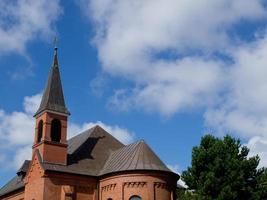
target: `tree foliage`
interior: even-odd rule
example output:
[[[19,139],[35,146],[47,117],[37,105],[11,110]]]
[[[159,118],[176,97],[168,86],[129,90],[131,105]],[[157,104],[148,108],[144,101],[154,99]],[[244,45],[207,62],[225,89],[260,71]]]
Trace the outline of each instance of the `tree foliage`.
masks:
[[[260,160],[258,156],[248,157],[249,150],[246,146],[242,146],[240,140],[235,139],[230,136],[225,136],[222,140],[211,135],[207,135],[203,137],[199,146],[193,148],[192,153],[192,166],[182,173],[182,178],[186,183],[189,188],[188,189],[195,192],[188,192],[182,195],[182,199],[213,200],[245,200],[250,199],[255,200],[267,198],[267,173],[265,168],[257,169]]]

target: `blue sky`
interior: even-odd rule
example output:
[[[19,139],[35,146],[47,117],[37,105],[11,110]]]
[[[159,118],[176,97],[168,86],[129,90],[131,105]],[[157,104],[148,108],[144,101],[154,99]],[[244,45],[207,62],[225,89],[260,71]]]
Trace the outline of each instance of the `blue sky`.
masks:
[[[251,148],[251,155],[259,154],[262,159],[261,166],[267,165],[267,9],[265,0],[244,1],[240,0],[202,0],[197,2],[189,0],[158,0],[154,1],[100,0],[47,1],[43,0],[2,0],[0,4],[0,109],[0,186],[12,177],[23,160],[29,158],[33,134],[34,119],[32,115],[38,106],[52,60],[53,50],[53,39],[56,34],[59,38],[59,58],[61,74],[67,105],[72,114],[69,120],[69,137],[96,124],[101,125],[125,143],[130,143],[139,139],[144,139],[167,165],[180,172],[190,165],[192,147],[199,144],[200,139],[206,132],[221,137],[227,133],[239,138]]]

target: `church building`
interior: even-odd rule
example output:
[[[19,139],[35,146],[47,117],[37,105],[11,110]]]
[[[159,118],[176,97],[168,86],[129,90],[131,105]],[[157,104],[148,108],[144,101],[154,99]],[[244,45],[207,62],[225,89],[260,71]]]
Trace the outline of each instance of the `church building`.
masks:
[[[169,169],[143,140],[137,141],[128,145],[124,145],[105,130],[99,126],[94,127],[79,134],[67,140],[68,118],[70,113],[65,104],[58,63],[57,48],[55,48],[53,60],[46,87],[39,108],[34,116],[35,120],[35,130],[33,130],[34,144],[33,142],[31,160],[26,160],[13,178],[5,185],[0,190],[0,200],[176,200],[175,191],[179,175],[173,172]]]

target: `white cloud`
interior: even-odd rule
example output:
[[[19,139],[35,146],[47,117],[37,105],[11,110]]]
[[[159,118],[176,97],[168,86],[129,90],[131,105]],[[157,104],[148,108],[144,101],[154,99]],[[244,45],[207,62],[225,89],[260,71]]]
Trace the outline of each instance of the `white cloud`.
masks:
[[[9,113],[4,112],[4,110],[0,110],[0,163],[11,163],[9,167],[15,168],[17,169],[22,163],[26,159],[31,159],[31,147],[33,143],[34,133],[35,120],[32,116],[37,109],[40,103],[41,99],[41,94],[30,96],[25,96],[23,105],[25,109],[20,112],[16,111]],[[121,127],[117,125],[108,125],[100,121],[96,122],[88,122],[81,125],[76,123],[69,122],[69,127],[68,131],[69,137],[71,137],[83,131],[96,125],[100,126],[119,140],[124,143],[128,143],[133,141],[134,135],[126,129]]]
[[[245,138],[256,136],[267,136],[267,83],[265,74],[267,73],[267,34],[262,38],[257,40],[257,41],[241,47],[235,52],[233,56],[235,63],[232,67],[228,84],[229,89],[225,96],[225,100],[216,107],[208,110],[205,115],[207,126],[212,127],[220,132],[227,132],[234,133]]]
[[[17,144],[21,145],[25,145],[32,141],[32,134],[34,125],[34,121],[31,115],[28,114],[23,112],[13,112],[10,114],[4,114],[0,119],[0,136],[2,141],[0,142],[8,141],[8,144],[14,145]]]
[[[24,103],[23,105],[26,113],[33,114],[37,111],[38,107],[39,107],[42,96],[42,94],[40,93],[32,96],[26,96],[24,99]]]
[[[152,111],[157,111],[160,113],[168,116],[182,110],[201,106],[205,106],[211,103],[215,97],[216,99],[217,92],[223,82],[223,72],[219,66],[221,64],[211,61],[206,61],[200,58],[185,58],[174,63],[157,63],[144,82],[133,89],[127,90],[118,90],[110,101],[110,106],[122,109],[126,109],[137,106],[145,110]]]
[[[240,20],[252,20],[259,19],[267,14],[260,0],[250,1],[246,1],[238,0],[234,1],[228,0],[217,0],[219,1],[205,0],[198,1],[190,0],[158,0],[154,1],[150,0],[145,1],[139,0],[135,1],[123,0],[114,1],[110,0],[89,0],[89,10],[86,12],[90,13],[93,20],[98,23],[97,29],[98,33],[96,40],[100,53],[100,57],[104,64],[104,67],[112,67],[137,56],[149,56],[151,50],[158,52],[162,50],[175,49],[181,50],[186,49],[193,49],[197,48],[202,49],[207,47],[211,49],[224,47],[229,41],[227,30]]]
[[[93,41],[97,48],[99,59],[102,64],[103,71],[115,76],[125,78],[135,85],[129,88],[118,88],[109,102],[110,107],[125,110],[136,108],[159,113],[168,116],[178,112],[195,108],[204,108],[204,118],[206,126],[218,133],[231,133],[243,138],[253,140],[254,137],[267,138],[267,83],[266,79],[267,69],[267,34],[261,35],[266,26],[262,26],[257,30],[251,28],[252,42],[246,38],[236,25],[244,25],[248,22],[253,23],[257,27],[258,23],[267,19],[267,9],[262,0],[247,1],[241,0],[202,0],[198,1],[190,0],[139,0],[135,1],[125,0],[81,0],[84,13],[95,23],[96,35]],[[252,151],[256,153],[255,146],[251,145]],[[261,152],[266,152],[262,147]]]
[[[0,0],[0,11],[1,9],[0,18],[0,51],[2,54],[12,52],[20,53],[24,54],[26,46],[28,42],[37,38],[48,39],[54,34],[55,29],[54,24],[59,17],[62,13],[62,10],[59,4],[59,0],[17,0],[13,1],[7,0]]]
[[[223,0],[216,1],[210,0],[195,1],[191,0],[160,0],[134,1],[120,0],[116,1],[108,0],[80,0],[84,13],[89,16],[96,24],[96,34],[94,42],[98,50],[99,57],[104,71],[114,75],[126,78],[134,83],[135,87],[118,89],[110,101],[110,105],[123,109],[138,108],[159,112],[164,115],[171,115],[185,109],[206,106],[215,101],[226,80],[225,69],[225,64],[212,57],[213,52],[218,52],[231,55],[232,50],[239,42],[240,38],[234,39],[228,35],[234,25],[242,21],[250,21],[264,19],[267,15],[261,0],[249,1],[235,0],[237,1]]]
[[[260,162],[259,167],[266,167],[267,165],[267,138],[266,136],[264,137],[255,136],[250,139],[246,145],[250,150],[249,156],[252,156],[259,155],[260,159],[261,159]]]
[[[32,151],[31,145],[26,145],[28,146],[24,146],[16,149],[13,160],[11,163],[11,167],[16,168],[14,169],[18,169],[26,159],[29,160],[31,159]]]
[[[176,164],[172,165],[167,165],[168,168],[172,171],[180,175],[181,175],[179,172],[179,168],[180,168],[179,164]],[[184,181],[180,178],[177,183],[179,185],[185,188],[189,188],[188,187]]]
[[[224,101],[219,103],[216,107],[210,108],[204,113],[206,126],[221,134],[230,133],[248,140],[247,146],[251,149],[250,155],[259,155],[261,159],[260,166],[267,166],[267,100],[267,83],[265,74],[267,74],[267,33],[254,42],[242,46],[235,52],[233,57],[235,62],[231,70],[228,86],[229,88],[225,97]]]

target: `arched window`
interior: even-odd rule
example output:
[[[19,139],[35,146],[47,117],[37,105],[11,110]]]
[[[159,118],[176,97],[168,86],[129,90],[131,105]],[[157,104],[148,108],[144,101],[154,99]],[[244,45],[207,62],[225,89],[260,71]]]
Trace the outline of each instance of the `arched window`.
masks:
[[[112,200],[112,198],[108,198],[107,200]]]
[[[61,124],[60,120],[56,119],[53,119],[51,123],[51,141],[58,142],[60,142],[61,136]]]
[[[38,124],[38,130],[37,139],[37,143],[41,142],[42,137],[43,133],[43,120],[40,120]]]
[[[142,200],[141,197],[134,195],[135,196],[131,196],[129,200]]]

